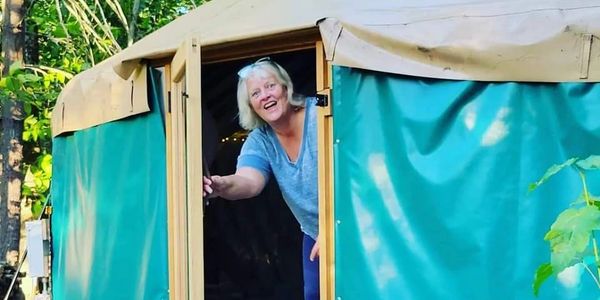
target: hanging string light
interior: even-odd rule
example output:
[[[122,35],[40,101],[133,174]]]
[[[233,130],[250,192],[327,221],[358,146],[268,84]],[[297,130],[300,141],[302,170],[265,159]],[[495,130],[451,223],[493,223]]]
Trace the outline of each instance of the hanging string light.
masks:
[[[229,136],[225,137],[221,139],[221,143],[226,144],[236,144],[243,143],[246,139],[248,135],[249,132],[245,130],[241,130],[236,132],[235,132]]]

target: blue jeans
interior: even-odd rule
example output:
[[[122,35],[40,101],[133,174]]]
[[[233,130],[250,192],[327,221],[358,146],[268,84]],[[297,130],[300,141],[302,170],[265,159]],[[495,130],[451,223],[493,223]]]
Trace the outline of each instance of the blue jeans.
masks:
[[[317,257],[314,261],[310,261],[309,257],[313,246],[314,246],[315,242],[310,236],[304,234],[303,245],[303,267],[304,289],[305,300],[318,300],[320,291],[319,286],[319,258]]]

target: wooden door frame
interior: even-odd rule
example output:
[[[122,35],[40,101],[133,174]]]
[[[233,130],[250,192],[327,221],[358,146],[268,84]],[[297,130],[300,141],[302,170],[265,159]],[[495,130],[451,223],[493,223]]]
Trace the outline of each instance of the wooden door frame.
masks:
[[[319,268],[320,278],[320,298],[326,300],[335,300],[335,238],[334,215],[334,196],[333,163],[333,122],[331,89],[332,89],[332,64],[326,60],[324,47],[322,41],[317,41],[315,49],[316,51],[316,81],[317,93],[325,97],[327,101],[324,106],[319,107],[317,118],[318,153],[319,211],[319,226],[320,264]]]
[[[202,170],[200,77],[201,67],[200,58],[207,56],[210,63],[240,59],[251,56],[300,50],[314,48],[316,52],[316,85],[318,93],[329,97],[328,106],[318,108],[318,142],[319,218],[321,254],[320,259],[320,278],[321,299],[335,300],[335,262],[333,164],[333,116],[331,108],[331,63],[326,60],[322,41],[314,28],[292,33],[298,38],[287,49],[282,41],[286,39],[286,35],[276,35],[251,42],[241,41],[239,45],[215,46],[200,49],[199,38],[189,38],[178,49],[172,60],[165,62],[165,78],[166,90],[164,103],[166,108],[167,174],[169,266],[169,299],[204,299],[203,228]],[[181,100],[181,80],[184,76],[187,82],[196,82],[188,85],[185,93],[188,97],[184,104]],[[247,47],[252,44],[257,48]]]
[[[201,125],[200,66],[200,45],[198,37],[190,37],[180,46],[170,63],[165,68],[168,93],[166,107],[168,107],[166,121],[168,166],[167,164],[168,216],[169,284],[169,299],[204,299],[203,224],[202,169]]]

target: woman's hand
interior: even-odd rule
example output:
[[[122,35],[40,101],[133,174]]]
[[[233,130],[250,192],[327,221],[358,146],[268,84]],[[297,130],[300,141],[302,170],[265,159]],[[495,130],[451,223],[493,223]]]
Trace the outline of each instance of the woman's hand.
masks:
[[[320,249],[319,244],[319,237],[318,235],[315,243],[312,249],[309,257],[310,261],[314,261],[315,258],[319,257],[319,253]]]
[[[213,198],[221,196],[221,192],[224,188],[225,184],[225,180],[221,176],[215,175],[210,177],[203,176],[203,196],[208,196],[208,198]]]

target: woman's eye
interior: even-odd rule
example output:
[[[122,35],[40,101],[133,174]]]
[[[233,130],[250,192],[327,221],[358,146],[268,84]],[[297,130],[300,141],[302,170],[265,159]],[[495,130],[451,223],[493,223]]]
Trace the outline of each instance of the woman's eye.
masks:
[[[258,91],[254,91],[256,92],[252,92],[251,97],[254,98],[258,97],[259,93]]]

